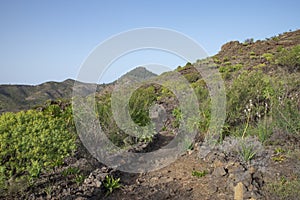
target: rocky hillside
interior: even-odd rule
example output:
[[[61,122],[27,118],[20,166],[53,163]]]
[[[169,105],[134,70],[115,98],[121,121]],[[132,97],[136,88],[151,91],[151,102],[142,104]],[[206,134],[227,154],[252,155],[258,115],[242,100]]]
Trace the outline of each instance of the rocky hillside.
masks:
[[[53,103],[40,110],[31,110],[27,112],[7,113],[0,115],[0,197],[4,199],[75,199],[79,200],[96,199],[179,199],[195,200],[202,199],[224,199],[228,200],[261,199],[299,199],[300,191],[300,78],[300,30],[284,33],[266,40],[254,42],[251,38],[242,43],[235,41],[223,45],[220,52],[211,58],[215,61],[213,67],[219,70],[224,80],[226,89],[226,119],[223,127],[212,141],[208,139],[211,114],[211,99],[205,82],[194,67],[207,61],[202,60],[179,67],[173,72],[168,72],[154,78],[170,85],[175,85],[183,95],[187,90],[174,81],[179,72],[188,80],[196,95],[199,105],[198,117],[188,118],[187,128],[198,132],[193,140],[184,140],[184,152],[171,164],[154,171],[142,173],[127,173],[119,170],[126,161],[121,158],[117,166],[110,168],[92,157],[83,145],[78,136],[72,118],[72,106]],[[174,93],[162,85],[154,84],[145,81],[143,85],[133,92],[128,104],[130,117],[138,126],[148,126],[152,120],[155,126],[135,136],[131,136],[117,125],[112,112],[111,102],[113,83],[96,94],[96,110],[101,128],[112,142],[126,152],[142,153],[153,152],[162,148],[167,150],[173,146],[166,146],[175,138],[179,138],[186,132],[181,132],[180,126],[185,116]],[[152,78],[155,76],[141,68],[135,70]],[[94,130],[92,126],[87,134],[92,134]],[[135,74],[132,80],[136,80]]]

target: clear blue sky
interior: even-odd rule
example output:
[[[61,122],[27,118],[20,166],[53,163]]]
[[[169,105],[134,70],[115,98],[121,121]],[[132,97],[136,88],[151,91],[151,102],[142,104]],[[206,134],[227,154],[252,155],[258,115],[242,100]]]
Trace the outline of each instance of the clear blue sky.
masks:
[[[100,43],[111,36],[130,29],[148,27],[159,27],[173,29],[183,33],[197,41],[212,56],[219,51],[222,44],[232,40],[244,41],[246,38],[263,39],[291,30],[300,29],[300,0],[286,1],[264,1],[260,0],[242,1],[189,0],[185,1],[167,0],[100,0],[96,1],[80,0],[0,0],[0,84],[38,84],[49,80],[62,81],[68,78],[76,78],[82,63],[92,50]],[[183,61],[174,59],[167,62],[173,68],[182,65]],[[115,75],[129,70],[125,67],[117,66]],[[115,79],[114,75],[109,74],[107,81]],[[137,64],[133,62],[132,67]]]

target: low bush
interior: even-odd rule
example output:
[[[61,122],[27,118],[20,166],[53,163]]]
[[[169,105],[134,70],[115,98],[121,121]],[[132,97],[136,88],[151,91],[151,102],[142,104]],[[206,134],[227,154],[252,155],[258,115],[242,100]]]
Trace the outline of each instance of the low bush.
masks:
[[[300,71],[300,45],[297,45],[290,49],[284,49],[277,53],[275,57],[275,63],[282,67],[282,68],[286,69],[290,72]]]
[[[32,179],[39,176],[42,171],[45,170],[50,169],[63,163],[63,159],[74,151],[76,147],[75,143],[76,137],[74,133],[74,127],[72,118],[72,114],[70,106],[63,110],[58,105],[51,105],[43,111],[32,110],[15,113],[5,113],[0,116],[0,167],[1,175],[0,173],[1,187],[6,188],[6,181],[11,178],[16,179]]]

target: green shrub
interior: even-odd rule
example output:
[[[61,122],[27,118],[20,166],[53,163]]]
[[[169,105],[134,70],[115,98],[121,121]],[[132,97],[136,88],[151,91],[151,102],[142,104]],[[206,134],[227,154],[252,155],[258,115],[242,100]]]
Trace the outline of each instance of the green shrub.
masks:
[[[265,53],[261,56],[264,58],[269,62],[272,62],[274,58],[274,55],[270,53]]]
[[[187,73],[189,74],[184,74],[184,76],[187,80],[190,84],[191,83],[196,82],[199,78],[199,74],[195,73]]]
[[[299,71],[300,69],[300,45],[297,45],[290,49],[284,49],[278,53],[275,57],[275,63],[291,72]]]
[[[123,140],[127,137],[123,130],[120,129],[116,123],[113,117],[111,106],[111,95],[112,94],[108,93],[98,97],[97,98],[97,102],[96,102],[98,114],[99,121],[101,128],[110,140],[113,143],[117,146],[122,147],[124,144]]]
[[[253,69],[260,70],[264,69],[267,65],[265,63],[261,63],[253,67]]]
[[[211,114],[211,101],[208,90],[206,84],[204,80],[201,79],[196,82],[192,84],[192,86],[198,99],[199,107],[199,112],[197,117],[190,119],[188,119],[187,125],[190,131],[195,130],[199,130],[197,131],[203,134],[206,133],[210,124]]]
[[[259,70],[258,71],[246,72],[241,73],[233,82],[231,86],[227,90],[227,115],[226,122],[227,128],[224,133],[225,135],[232,134],[238,136],[245,137],[248,135],[256,135],[262,143],[268,139],[275,129],[289,133],[299,134],[300,130],[300,124],[299,120],[300,116],[299,103],[299,89],[300,83],[298,74],[290,74],[286,73],[271,77],[271,76],[264,74]]]
[[[235,65],[223,66],[219,68],[219,72],[223,73],[228,72],[234,72],[239,70],[244,66],[241,64],[237,64]]]
[[[259,141],[263,143],[270,137],[273,131],[273,127],[274,127],[272,123],[267,117],[266,115],[264,118],[265,119],[260,120],[257,125],[256,127],[256,131],[255,131],[257,136],[258,136]]]
[[[227,61],[223,63],[223,65],[228,66],[232,65],[231,64],[231,62],[229,61]]]
[[[255,122],[258,116],[264,114],[265,104],[270,102],[270,96],[274,95],[274,90],[270,76],[265,75],[260,71],[251,71],[253,72],[244,71],[234,80],[232,84],[227,90],[227,117],[226,122],[231,126],[236,126],[240,124],[245,123],[249,118],[249,123]]]
[[[145,131],[139,128],[135,130],[139,136],[138,138],[131,138],[129,142],[127,141],[128,135],[117,125],[115,121],[112,113],[111,102],[111,95],[112,94],[108,93],[97,97],[97,105],[98,115],[100,123],[102,129],[110,140],[116,145],[120,147],[124,147],[125,143],[134,143],[141,141],[151,141],[154,134],[154,129],[150,129]],[[150,124],[151,120],[149,114],[149,109],[158,98],[159,89],[152,85],[144,85],[133,92],[133,93],[129,100],[129,113],[133,121],[137,126],[141,127],[145,127]],[[162,94],[161,89],[160,92],[161,94],[167,96],[172,94],[168,90],[164,90],[165,93]]]
[[[280,51],[284,50],[284,47],[280,46],[278,46],[276,50],[278,52],[282,52]]]
[[[266,188],[268,192],[273,198],[274,196],[280,199],[299,199],[300,193],[300,189],[299,191],[300,185],[300,179],[298,178],[297,178],[293,180],[288,180],[287,178],[283,177],[279,180],[271,183],[266,184]]]
[[[145,87],[142,87],[133,92],[133,93],[129,101],[129,111],[133,121],[138,125],[141,126],[145,126],[149,124],[150,120],[149,113],[149,109],[153,102],[157,100],[157,96],[156,94],[155,87],[153,86],[149,86]]]
[[[74,129],[70,105],[66,110],[62,110],[56,105],[51,105],[43,111],[30,110],[25,112],[23,111],[16,113],[5,113],[0,116],[0,165],[1,163],[0,169],[5,172],[1,174],[1,180],[7,180],[12,177],[20,177],[25,176],[31,179],[32,178],[38,177],[43,170],[62,164],[64,157],[68,156],[76,149],[75,141],[77,136],[73,133]]]
[[[230,60],[228,56],[226,56],[223,58],[223,62],[228,62]]]
[[[223,63],[216,57],[213,58],[214,63],[219,64]]]
[[[297,101],[294,99],[287,98],[283,98],[279,100],[281,101],[276,101],[274,104],[272,112],[273,118],[275,121],[276,127],[280,129],[289,133],[299,134],[300,132],[300,112],[298,107],[297,106]]]

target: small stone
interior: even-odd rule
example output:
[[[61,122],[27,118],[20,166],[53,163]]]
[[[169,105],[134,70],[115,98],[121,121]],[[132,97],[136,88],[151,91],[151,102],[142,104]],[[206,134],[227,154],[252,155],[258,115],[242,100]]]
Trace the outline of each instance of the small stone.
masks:
[[[86,200],[86,198],[82,197],[76,197],[76,199],[74,200]]]
[[[217,177],[224,176],[227,174],[227,173],[223,167],[218,167],[214,169],[213,174],[213,175]]]
[[[166,183],[171,182],[174,180],[173,178],[169,177],[165,180]]]
[[[256,172],[256,168],[252,166],[249,168],[249,173],[252,174],[254,174]]]
[[[218,187],[214,185],[209,185],[207,189],[208,189],[209,194],[213,194],[217,192],[218,191]]]
[[[216,159],[213,165],[214,168],[223,167],[224,165],[225,164],[221,161],[217,159],[217,161]]]
[[[244,194],[244,186],[242,182],[240,182],[235,186],[234,191],[234,200],[243,200],[244,196],[243,198]]]
[[[104,181],[106,177],[108,174],[109,173],[101,173],[99,174],[94,178],[99,180],[101,181]]]
[[[244,181],[242,181],[245,186],[248,187],[249,187],[252,181],[252,178],[250,173],[246,173],[245,175],[244,173],[243,180]]]
[[[252,191],[251,194],[252,198],[257,199],[261,198],[263,196],[258,192],[260,191]]]
[[[140,185],[141,183],[139,179],[135,179],[137,180],[135,181],[137,185]]]
[[[29,197],[29,199],[34,200],[36,199],[35,194],[31,194]]]
[[[158,180],[160,178],[156,177],[153,177],[149,180],[152,182],[154,182]]]
[[[108,172],[108,168],[104,166],[101,168],[102,173],[103,172]]]
[[[102,184],[101,181],[97,180],[95,180],[95,186],[99,188],[99,186],[100,188]]]
[[[233,174],[229,174],[228,178],[229,176],[229,179],[234,180],[235,180],[235,175]]]
[[[237,173],[244,172],[245,170],[243,166],[239,163],[231,163],[225,167],[227,168],[229,173]]]

